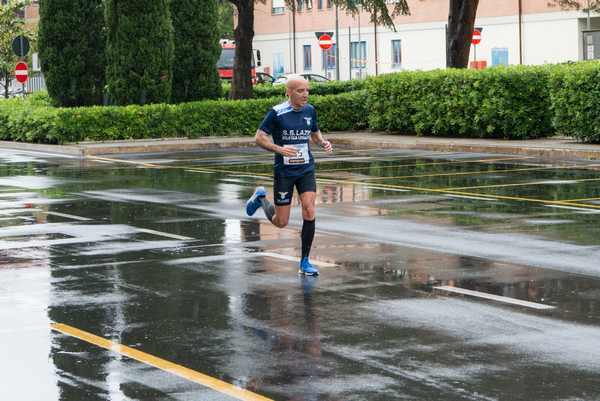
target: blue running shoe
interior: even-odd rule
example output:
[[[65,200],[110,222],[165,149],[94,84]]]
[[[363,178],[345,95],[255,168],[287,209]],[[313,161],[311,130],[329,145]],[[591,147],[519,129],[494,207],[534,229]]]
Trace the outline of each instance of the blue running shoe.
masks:
[[[302,274],[311,276],[315,276],[319,275],[319,273],[318,269],[313,266],[309,261],[308,257],[303,257],[300,263],[299,275],[300,274]]]
[[[257,187],[254,192],[254,193],[246,203],[246,212],[248,216],[253,216],[257,209],[261,208],[261,197],[265,197],[267,193],[264,187]]]

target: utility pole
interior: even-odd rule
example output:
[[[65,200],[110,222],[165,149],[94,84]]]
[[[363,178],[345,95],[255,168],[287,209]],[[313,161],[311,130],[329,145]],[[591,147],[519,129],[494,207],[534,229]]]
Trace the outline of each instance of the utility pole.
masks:
[[[295,73],[297,72],[296,53],[296,21],[295,17],[297,16],[295,15],[296,9],[296,0],[292,0],[292,14],[293,36],[293,45],[292,43],[293,51],[293,72]]]
[[[339,32],[339,25],[338,10],[338,6],[336,2],[335,7],[335,25],[336,29],[335,38],[336,38],[335,43],[335,51],[336,73],[336,80],[340,80],[339,54],[339,45],[340,41]]]

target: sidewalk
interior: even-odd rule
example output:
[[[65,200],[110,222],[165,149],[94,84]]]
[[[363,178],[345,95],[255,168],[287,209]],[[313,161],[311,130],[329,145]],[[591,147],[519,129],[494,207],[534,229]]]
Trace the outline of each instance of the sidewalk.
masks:
[[[513,141],[484,139],[421,137],[396,135],[367,131],[355,132],[331,133],[325,136],[335,145],[353,149],[370,148],[384,148],[411,149],[452,152],[494,153],[523,155],[556,160],[600,160],[600,145],[578,143],[572,139],[563,137]],[[198,139],[190,139],[180,138],[102,142],[87,142],[65,145],[47,145],[0,141],[0,148],[69,155],[83,158],[87,156],[117,154],[146,153],[157,153],[247,147],[256,146],[253,137],[209,137]]]

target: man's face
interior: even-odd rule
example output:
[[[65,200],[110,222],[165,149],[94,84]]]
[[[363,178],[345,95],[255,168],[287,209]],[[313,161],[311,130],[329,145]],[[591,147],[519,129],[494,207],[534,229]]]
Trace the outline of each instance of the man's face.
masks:
[[[291,105],[295,108],[301,108],[307,103],[309,94],[309,85],[308,81],[304,80],[295,80],[290,82],[287,88],[287,94],[290,100]]]

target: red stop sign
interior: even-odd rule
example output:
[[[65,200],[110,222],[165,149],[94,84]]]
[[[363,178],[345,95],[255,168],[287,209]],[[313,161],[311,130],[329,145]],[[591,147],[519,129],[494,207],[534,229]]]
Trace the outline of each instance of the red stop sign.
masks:
[[[323,34],[323,35],[319,37],[319,45],[322,49],[326,50],[332,47],[333,43],[331,36],[330,36],[327,34]]]
[[[475,30],[473,31],[472,40],[472,44],[475,45],[479,44],[481,41],[481,33],[479,30]]]
[[[24,83],[28,80],[28,68],[27,64],[23,62],[18,62],[15,68],[15,77],[18,82],[23,84]]]

